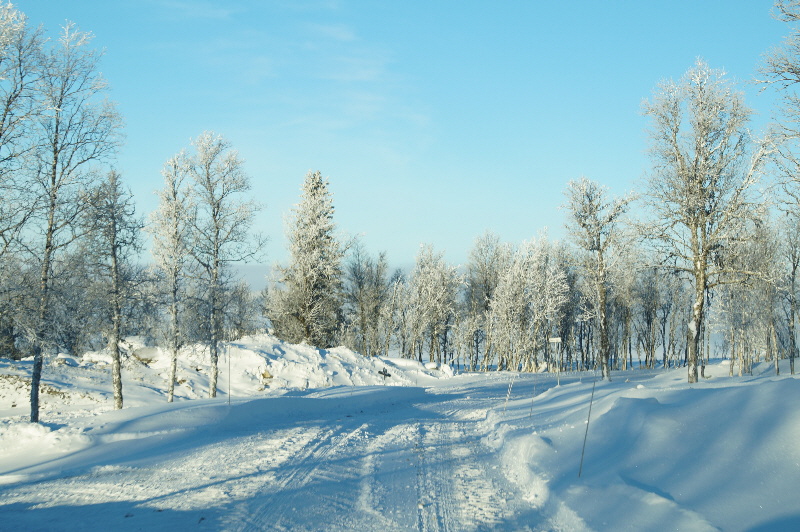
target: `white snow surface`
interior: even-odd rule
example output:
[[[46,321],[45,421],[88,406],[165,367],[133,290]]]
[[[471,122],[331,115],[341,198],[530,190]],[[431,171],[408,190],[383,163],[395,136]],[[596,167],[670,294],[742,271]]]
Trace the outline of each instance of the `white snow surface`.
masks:
[[[502,530],[771,531],[800,529],[800,385],[784,366],[780,377],[768,363],[756,367],[753,376],[728,378],[727,361],[708,367],[703,382],[687,385],[686,370],[614,372],[612,382],[598,381],[593,374],[455,374],[452,370],[391,358],[368,359],[343,348],[324,351],[259,335],[228,344],[220,362],[220,389],[217,399],[207,399],[208,356],[199,348],[182,350],[174,404],[166,403],[164,378],[169,362],[166,352],[129,340],[123,370],[124,409],[114,411],[108,357],[103,353],[48,358],[43,377],[41,424],[27,423],[30,361],[0,360],[0,530]],[[580,478],[581,453],[585,434],[589,434]],[[594,386],[594,399],[587,433],[587,416]]]

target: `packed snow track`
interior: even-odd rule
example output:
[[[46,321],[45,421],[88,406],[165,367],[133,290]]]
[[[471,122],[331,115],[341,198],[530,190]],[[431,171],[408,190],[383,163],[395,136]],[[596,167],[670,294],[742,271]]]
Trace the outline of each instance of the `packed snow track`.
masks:
[[[69,518],[102,520],[104,526],[155,530],[181,528],[236,530],[488,530],[517,528],[510,521],[509,487],[484,444],[487,412],[501,404],[496,394],[466,399],[469,388],[339,387],[322,391],[224,404],[207,401],[187,402],[183,408],[165,409],[131,421],[124,428],[112,422],[84,431],[74,437],[95,442],[78,451],[84,458],[69,457],[69,469],[55,471],[50,463],[42,477],[35,466],[5,477],[3,514],[5,527],[17,522],[28,530],[31,522],[24,514],[34,505],[42,530],[69,529]],[[164,430],[172,417],[181,419],[174,431]]]

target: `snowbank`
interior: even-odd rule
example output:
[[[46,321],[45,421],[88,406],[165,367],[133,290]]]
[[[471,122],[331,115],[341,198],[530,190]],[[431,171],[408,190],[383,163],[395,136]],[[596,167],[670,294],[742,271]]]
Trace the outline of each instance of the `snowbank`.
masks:
[[[382,357],[366,358],[344,347],[322,350],[306,345],[287,344],[269,335],[258,335],[222,345],[218,366],[218,395],[222,397],[256,397],[264,395],[337,386],[405,386],[428,385],[454,375],[448,366],[429,369],[415,361]],[[103,350],[84,353],[80,358],[62,354],[47,359],[42,378],[41,398],[42,419],[59,421],[92,412],[109,410],[113,406],[110,371],[111,355]],[[166,382],[169,373],[170,355],[165,349],[145,345],[141,338],[130,337],[121,344],[123,361],[123,395],[126,407],[146,405],[166,400]],[[29,418],[29,383],[32,360],[12,362],[0,359],[0,418],[22,420]],[[208,397],[210,362],[208,350],[202,346],[193,345],[182,348],[179,353],[175,393],[176,400],[196,399]]]

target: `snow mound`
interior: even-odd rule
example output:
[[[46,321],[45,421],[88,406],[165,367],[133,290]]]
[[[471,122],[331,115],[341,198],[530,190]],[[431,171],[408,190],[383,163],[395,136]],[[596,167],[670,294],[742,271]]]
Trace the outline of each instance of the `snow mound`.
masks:
[[[243,338],[239,341],[221,344],[218,362],[218,396],[239,398],[342,386],[426,386],[455,374],[447,365],[429,369],[417,361],[380,357],[367,358],[342,346],[326,350],[307,345],[289,344],[267,334]],[[62,354],[47,358],[42,378],[41,397],[42,419],[61,422],[81,415],[113,409],[110,368],[111,356],[108,350],[85,352],[80,358]],[[167,349],[147,345],[143,338],[129,337],[121,343],[124,406],[142,406],[166,401],[166,393],[171,357]],[[209,349],[201,344],[182,347],[178,353],[175,393],[175,400],[208,398],[211,369]],[[29,416],[29,387],[32,360],[14,361],[0,360],[0,417],[22,421]]]
[[[367,358],[343,346],[325,350],[302,344],[288,344],[268,335],[261,335],[247,338],[231,344],[229,356],[254,379],[259,379],[266,389],[301,390],[323,388],[334,386],[372,386],[376,385],[405,386],[417,385],[453,375],[452,371],[430,369],[415,361],[385,357]]]

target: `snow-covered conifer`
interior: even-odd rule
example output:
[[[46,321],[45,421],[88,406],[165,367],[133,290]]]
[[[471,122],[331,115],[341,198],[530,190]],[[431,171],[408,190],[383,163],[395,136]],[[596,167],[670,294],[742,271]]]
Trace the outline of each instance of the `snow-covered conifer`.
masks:
[[[341,318],[342,296],[342,264],[344,249],[337,239],[335,233],[333,197],[329,189],[329,181],[318,172],[309,171],[302,184],[300,201],[294,208],[287,229],[289,243],[290,259],[288,266],[278,268],[280,286],[270,291],[267,312],[276,334],[287,341],[304,342],[320,347],[330,347],[334,342]]]

